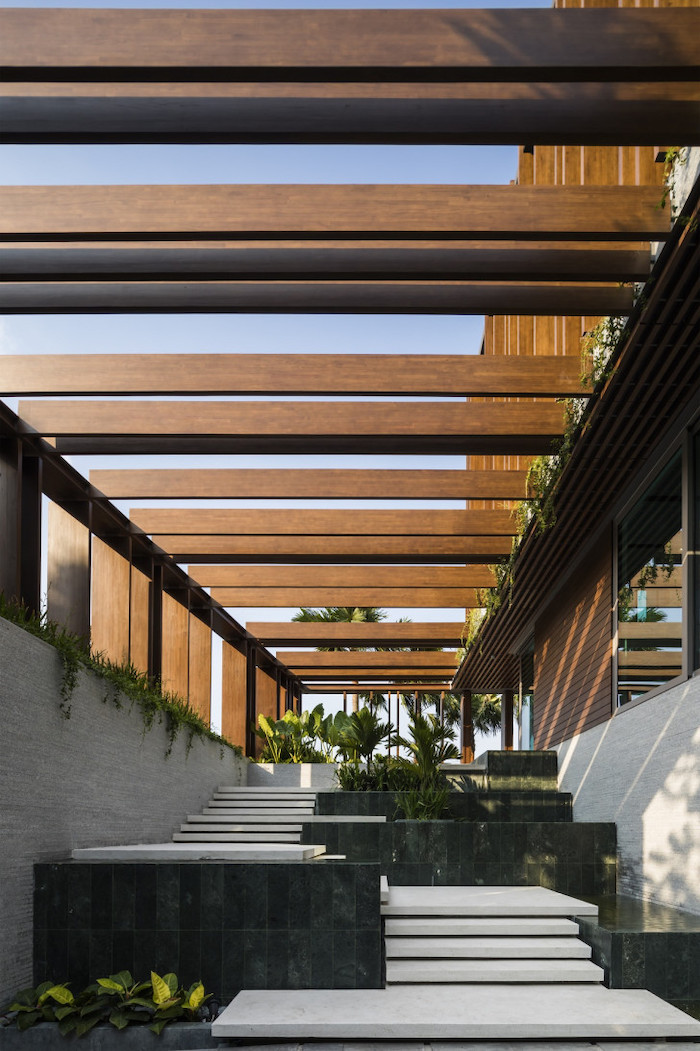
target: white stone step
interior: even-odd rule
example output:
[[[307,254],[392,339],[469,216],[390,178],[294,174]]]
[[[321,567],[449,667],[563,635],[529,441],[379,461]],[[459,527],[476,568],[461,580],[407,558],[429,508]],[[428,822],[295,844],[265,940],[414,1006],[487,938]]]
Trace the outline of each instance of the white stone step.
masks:
[[[326,853],[324,844],[273,843],[222,843],[210,841],[203,843],[189,842],[171,842],[152,844],[133,844],[73,849],[71,856],[77,861],[127,861],[131,862],[150,861],[296,861],[311,860]]]
[[[519,916],[523,917],[560,916],[568,917],[577,915],[598,917],[598,906],[540,887],[447,886],[443,887],[408,886],[398,887],[391,886],[388,902],[381,910],[383,916],[467,916],[496,917]]]
[[[230,819],[225,823],[183,823],[180,827],[180,832],[193,834],[206,832],[216,834],[229,832],[246,833],[258,833],[262,834],[273,833],[301,833],[303,825],[287,823],[277,824],[247,823],[232,823]]]
[[[414,983],[421,985],[428,982],[443,983],[599,983],[604,979],[604,970],[587,960],[492,959],[423,959],[411,960],[386,960],[386,985]]]
[[[380,900],[382,904],[388,901],[389,895],[389,890],[388,877],[384,875],[380,875]]]
[[[598,984],[552,985],[483,984],[478,987],[478,995],[456,994],[434,985],[400,985],[370,990],[315,990],[242,990],[212,1024],[212,1036],[219,1039],[263,1039],[283,1041],[326,1040],[367,1040],[376,1043],[391,1040],[495,1040],[700,1039],[700,1023],[645,990],[609,990]]]
[[[307,787],[293,786],[279,787],[257,786],[235,786],[219,785],[216,791],[219,793],[242,794],[272,797],[278,796],[289,797],[294,797],[300,795],[311,797],[315,797],[318,790]]]
[[[250,813],[242,813],[238,808],[214,809],[205,808],[201,815],[188,815],[187,820],[193,822],[200,822],[229,821],[233,818],[240,821],[280,823],[288,822],[293,823],[302,820],[306,823],[386,823],[386,816],[375,816],[321,815],[302,813],[296,810],[289,812],[278,812],[270,814],[261,814],[259,810],[254,810]]]
[[[390,936],[482,936],[509,936],[538,937],[542,936],[577,937],[579,933],[579,927],[576,922],[562,917],[455,917],[451,916],[415,917],[403,917],[385,918],[385,935]]]
[[[417,937],[385,937],[386,958],[422,959],[431,958],[446,959],[455,958],[490,959],[524,959],[533,960],[556,959],[590,959],[591,948],[578,938],[566,937]]]
[[[241,814],[236,808],[229,811],[212,810],[210,811],[204,810],[201,815],[188,815],[186,820],[190,823],[215,824],[225,824],[234,821],[244,824],[273,825],[277,824],[284,825],[298,825],[302,819],[309,820],[305,814],[301,816],[297,813],[263,814],[256,812],[249,814]]]
[[[314,811],[310,808],[294,808],[293,810],[281,811],[275,808],[267,807],[254,808],[243,804],[239,807],[231,807],[226,804],[217,805],[216,801],[209,802],[208,809],[215,809],[226,814],[237,815],[247,815],[254,816],[259,815],[278,816],[281,812],[285,812],[294,817],[303,816],[312,816]]]
[[[200,832],[189,833],[185,832],[175,833],[173,837],[173,842],[197,842],[208,843],[219,842],[242,843],[300,843],[300,833],[284,832],[267,832],[241,832],[237,833],[219,832],[212,832],[208,833]]]
[[[261,793],[257,795],[246,793],[228,793],[214,792],[211,798],[215,800],[227,800],[235,802],[241,801],[282,806],[315,805],[316,795],[312,793],[304,795],[299,794],[294,796],[269,792]]]

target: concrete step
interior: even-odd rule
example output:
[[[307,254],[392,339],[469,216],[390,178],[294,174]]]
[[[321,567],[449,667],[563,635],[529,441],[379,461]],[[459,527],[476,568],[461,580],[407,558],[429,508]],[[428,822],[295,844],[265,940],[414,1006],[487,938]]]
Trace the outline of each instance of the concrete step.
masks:
[[[436,937],[404,937],[385,937],[386,958],[421,959],[436,958],[446,960],[453,958],[542,960],[547,959],[590,959],[591,948],[578,938],[568,937]]]
[[[516,1040],[556,1040],[700,1039],[700,1023],[645,990],[610,990],[595,984],[481,984],[476,995],[457,995],[436,985],[395,985],[385,989],[343,990],[243,990],[211,1025],[214,1038],[290,1041],[319,1040],[341,1041],[365,1040],[377,1043],[400,1040]]]
[[[243,801],[248,802],[282,806],[315,805],[316,793],[292,796],[268,792],[259,794],[239,793],[228,793],[214,792],[211,798],[217,800],[226,800],[236,802]]]
[[[451,916],[415,917],[405,917],[385,918],[385,935],[390,936],[449,936],[466,937],[477,936],[570,937],[578,937],[579,927],[577,923],[569,919],[558,917],[455,917]]]
[[[307,787],[294,786],[280,787],[254,786],[235,786],[219,785],[216,790],[219,793],[241,794],[266,796],[271,798],[277,796],[293,797],[299,795],[310,796],[315,796],[318,790]]]
[[[279,824],[290,825],[299,823],[301,819],[308,820],[309,816],[295,813],[263,814],[256,812],[249,814],[241,814],[239,810],[223,811],[215,809],[209,811],[205,809],[201,815],[187,815],[187,822],[195,824],[226,824],[234,820],[246,824],[272,825]]]
[[[207,833],[199,832],[190,833],[181,832],[173,834],[173,842],[192,842],[211,843],[215,842],[246,843],[300,843],[300,833],[280,832],[241,832],[237,833],[219,832],[211,832]]]
[[[83,861],[173,862],[178,861],[298,861],[311,860],[325,854],[325,844],[274,843],[229,843],[210,840],[204,843],[192,842],[186,836],[187,842],[170,842],[155,844],[132,844],[87,848],[75,848],[70,855],[74,860]]]
[[[228,804],[219,804],[215,801],[211,801],[206,810],[212,809],[220,813],[236,815],[248,815],[253,816],[260,815],[264,815],[276,817],[281,813],[287,813],[294,817],[299,816],[313,816],[313,808],[300,808],[288,809],[283,811],[279,809],[270,807],[260,807],[258,808],[243,804],[239,806],[233,807]]]
[[[383,816],[319,815],[296,811],[282,811],[269,814],[261,814],[259,810],[254,810],[250,813],[241,813],[241,809],[233,808],[205,808],[201,815],[188,815],[187,820],[193,822],[202,822],[229,821],[233,818],[236,820],[263,823],[294,823],[302,820],[306,823],[310,822],[331,823],[385,823],[387,819]]]
[[[198,833],[207,833],[218,834],[232,832],[249,834],[258,833],[264,835],[271,833],[295,833],[300,834],[302,830],[302,824],[284,823],[280,824],[240,823],[232,823],[229,818],[228,823],[183,823],[180,827],[180,832],[193,834]]]
[[[604,978],[604,970],[587,960],[492,959],[423,959],[409,960],[399,959],[386,961],[386,985],[412,983],[420,985],[430,982],[441,983],[601,983]]]
[[[382,906],[382,915],[387,917],[404,916],[466,916],[492,918],[499,917],[569,917],[579,915],[597,917],[598,911],[597,906],[541,887],[493,887],[486,886],[400,887],[391,886],[388,904]]]

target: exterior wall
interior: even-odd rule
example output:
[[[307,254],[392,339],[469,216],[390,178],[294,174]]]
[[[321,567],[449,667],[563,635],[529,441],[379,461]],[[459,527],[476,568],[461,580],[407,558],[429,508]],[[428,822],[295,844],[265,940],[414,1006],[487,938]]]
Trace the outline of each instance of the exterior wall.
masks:
[[[309,763],[293,764],[249,763],[247,767],[247,785],[253,787],[287,788],[292,787],[312,788],[321,791],[329,791],[337,788],[336,775],[338,764],[332,763]]]
[[[144,734],[140,714],[103,702],[105,690],[94,677],[82,673],[72,700],[71,718],[66,720],[58,709],[62,671],[60,659],[53,647],[0,619],[0,701],[2,716],[2,756],[0,763],[0,1003],[32,982],[32,919],[33,863],[66,858],[74,847],[169,840],[181,817],[202,807],[218,783],[244,784],[246,762],[227,750],[222,761],[218,744],[195,740],[188,757],[185,738],[177,738],[171,756],[166,760],[167,734],[161,725]]]
[[[700,914],[700,700],[700,678],[695,678],[616,714],[612,719],[559,744],[560,789],[573,792],[575,821],[613,821],[617,823],[619,862],[619,892],[666,904]]]
[[[535,625],[535,726],[534,749],[547,749],[610,718],[612,701],[611,617],[612,571],[611,541],[609,536],[591,555],[560,592]]]

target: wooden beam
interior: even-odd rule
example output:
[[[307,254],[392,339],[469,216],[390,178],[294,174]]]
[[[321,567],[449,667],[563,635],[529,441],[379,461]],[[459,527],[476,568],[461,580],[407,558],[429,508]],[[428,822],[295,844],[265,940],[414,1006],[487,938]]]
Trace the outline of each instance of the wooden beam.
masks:
[[[402,669],[382,668],[368,670],[353,670],[345,671],[339,670],[337,674],[332,671],[311,671],[300,676],[304,682],[342,682],[347,683],[349,679],[355,683],[372,682],[377,679],[388,679],[383,691],[401,689],[401,681],[415,681],[423,683],[422,690],[426,692],[435,692],[444,689],[445,674],[438,672],[417,672],[408,668]]]
[[[438,652],[424,651],[404,653],[400,652],[323,652],[288,650],[277,652],[277,659],[286,666],[302,675],[310,670],[358,669],[363,670],[395,668],[428,671],[457,671],[457,656],[455,652],[436,651]]]
[[[337,541],[339,537],[386,536],[398,539],[404,537],[486,537],[515,535],[517,528],[511,512],[490,510],[454,511],[374,510],[370,511],[324,510],[283,510],[277,509],[251,510],[205,509],[132,509],[130,520],[147,534],[231,534],[233,538],[240,534],[290,536],[333,536]]]
[[[26,81],[2,85],[3,141],[9,143],[231,143],[478,144],[487,145],[535,142],[541,145],[653,145],[671,141],[699,145],[700,108],[696,83],[544,83],[466,84],[318,83],[123,83]]]
[[[87,444],[92,452],[133,453],[201,452],[282,453],[369,453],[514,454],[533,455],[552,452],[552,442],[563,433],[563,407],[550,402],[486,403],[421,402],[408,405],[404,402],[314,402],[312,412],[305,402],[206,402],[22,401],[19,406],[19,416],[38,433],[56,438],[58,452],[81,451]]]
[[[155,470],[104,469],[89,471],[90,483],[109,499],[308,499],[372,499],[455,500],[478,499],[519,500],[527,496],[527,472],[523,470],[372,470],[350,469],[182,469]]]
[[[529,284],[446,282],[355,282],[158,281],[3,281],[0,285],[0,311],[7,314],[84,313],[285,313],[444,314],[453,315],[513,313],[523,315],[563,314],[567,315],[630,314],[633,306],[632,288],[606,285]]]
[[[266,646],[326,646],[331,645],[365,647],[388,646],[458,646],[461,642],[464,630],[463,622],[404,623],[394,622],[369,623],[305,622],[273,623],[247,621],[246,629]]]
[[[262,566],[192,565],[187,571],[201,587],[222,588],[269,588],[273,589],[298,587],[306,589],[320,587],[337,589],[340,599],[344,590],[361,587],[382,588],[425,588],[448,587],[472,588],[491,587],[495,585],[495,573],[489,566],[481,565],[460,567],[384,566],[350,566],[346,567],[330,565]]]
[[[159,394],[198,395],[229,394],[357,394],[475,396],[570,396],[590,392],[590,385],[582,385],[580,355],[528,357],[514,355],[292,354],[125,354],[85,355],[2,355],[2,388],[4,395],[130,395]]]
[[[409,235],[421,235],[472,238],[630,241],[667,238],[670,230],[669,213],[659,208],[659,187],[616,186],[448,185],[287,185],[222,185],[0,186],[0,238],[17,239],[86,238],[91,241],[121,237],[230,237],[291,236],[296,239],[327,237],[349,239]]]
[[[404,564],[411,563],[464,564],[465,560],[490,564],[510,554],[512,541],[510,535],[458,536],[432,535],[331,535],[229,534],[200,534],[156,534],[154,538],[158,546],[178,562],[205,563],[216,557],[218,561],[230,564],[257,563],[263,560],[269,563],[323,563],[358,564],[385,563]]]
[[[266,241],[210,241],[22,242],[0,243],[0,268],[4,280],[96,280],[163,280],[264,279],[269,281],[388,280],[493,281],[645,281],[650,273],[650,247],[648,242],[600,242],[590,245],[574,242],[528,241],[389,240],[359,241]]]
[[[304,80],[503,81],[698,80],[699,11],[695,10],[368,10],[294,11],[272,10],[121,10],[21,9],[4,9],[0,23],[0,64],[13,72],[12,79],[49,79],[51,72],[80,73],[83,80],[113,79],[116,70],[124,80],[177,80],[201,70],[200,80]]]
[[[341,591],[334,587],[292,588],[211,588],[211,597],[225,607],[249,608],[347,605],[352,606],[378,606],[390,608],[478,608],[481,604],[474,589],[452,588],[346,588]]]
[[[450,688],[451,680],[434,680],[418,683],[402,679],[397,682],[390,676],[386,676],[387,682],[365,682],[360,686],[348,677],[347,681],[323,683],[304,681],[302,690],[306,694],[337,694],[346,693],[352,696],[373,691],[384,694],[390,691],[406,694],[413,693],[431,693]]]

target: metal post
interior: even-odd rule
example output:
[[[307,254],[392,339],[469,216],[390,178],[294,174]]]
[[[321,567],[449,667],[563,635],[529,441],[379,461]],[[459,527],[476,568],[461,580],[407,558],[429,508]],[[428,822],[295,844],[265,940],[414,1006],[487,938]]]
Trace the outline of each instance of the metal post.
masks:
[[[255,646],[248,640],[246,650],[246,754],[251,757],[255,756],[257,740],[254,729],[257,723],[256,684],[257,655]]]
[[[462,763],[470,763],[474,761],[474,753],[475,749],[473,719],[472,714],[472,691],[463,691],[461,698],[461,759]]]
[[[513,690],[506,690],[502,695],[501,744],[502,750],[513,750]]]

